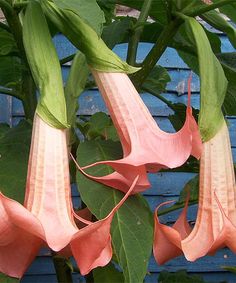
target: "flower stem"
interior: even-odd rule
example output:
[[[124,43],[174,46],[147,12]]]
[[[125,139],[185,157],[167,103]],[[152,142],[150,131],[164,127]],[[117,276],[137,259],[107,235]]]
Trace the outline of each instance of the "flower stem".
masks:
[[[61,256],[59,256],[55,254],[54,256],[53,254],[53,261],[55,269],[58,282],[59,283],[73,283],[73,280],[71,270],[67,263],[67,259]]]
[[[158,211],[158,216],[164,215],[176,210],[177,210],[184,207],[185,205],[185,203],[180,203],[182,204],[176,204],[159,212]],[[198,201],[193,201],[189,203],[189,206],[193,205],[198,203]]]
[[[22,85],[21,94],[16,98],[22,99],[22,101],[24,109],[26,119],[34,120],[33,119],[37,103],[36,93],[36,89],[29,67],[23,43],[22,28],[19,18],[16,12],[6,1],[2,0],[0,0],[1,1],[5,2],[11,7],[6,9],[5,7],[2,9],[10,29],[12,33],[20,53],[20,56],[22,60],[22,62],[25,66],[25,70],[23,71],[22,78]]]
[[[152,90],[147,87],[142,87],[143,90],[151,94],[156,97],[162,101],[170,108],[175,112],[176,110],[172,103],[168,100],[166,99],[161,95]]]
[[[130,76],[131,79],[138,90],[141,86],[147,77],[150,72],[156,64],[159,59],[160,58],[167,47],[169,43],[177,31],[179,27],[182,23],[182,19],[175,19],[165,26],[159,37],[149,53],[144,60],[142,66],[141,70],[137,72]]]
[[[236,3],[236,1],[234,0],[223,0],[221,1],[220,1],[216,3],[211,4],[207,6],[202,7],[197,10],[192,11],[194,12],[186,13],[186,15],[193,17],[203,14],[210,11],[221,7],[228,4],[235,3]],[[185,13],[183,9],[182,13]]]
[[[22,101],[24,109],[26,119],[28,119],[33,120],[35,111],[37,104],[36,91],[36,87],[31,75],[28,71],[26,71],[22,78],[22,94],[23,98]]]
[[[10,95],[15,97],[19,99],[21,99],[21,96],[17,93],[10,89],[4,88],[5,87],[0,87],[0,93],[3,94]]]
[[[129,64],[134,66],[136,62],[137,50],[140,37],[143,30],[143,26],[142,25],[136,28],[135,28],[130,38],[128,46],[127,61]],[[148,15],[152,2],[152,0],[144,0],[144,2],[139,16],[137,21],[136,26],[143,24],[146,22]]]

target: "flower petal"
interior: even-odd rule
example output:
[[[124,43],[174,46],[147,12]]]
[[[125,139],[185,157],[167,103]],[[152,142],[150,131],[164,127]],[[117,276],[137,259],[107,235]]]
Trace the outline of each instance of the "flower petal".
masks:
[[[40,220],[44,230],[47,244],[55,251],[59,251],[69,244],[72,237],[77,231],[78,229],[75,224],[73,218],[70,188],[70,183],[68,159],[67,140],[67,134],[66,130],[56,129],[50,126],[46,123],[36,114],[35,116],[28,169],[26,192],[25,205],[28,210]]]
[[[186,200],[185,206],[179,217],[173,226],[171,227],[160,223],[157,214],[158,209],[162,206],[170,203],[173,201],[170,201],[163,203],[156,208],[154,215],[154,238],[153,251],[155,259],[159,264],[163,264],[169,260],[178,256],[182,254],[181,240],[187,237],[187,236],[192,230],[186,219],[189,198],[189,194]]]
[[[192,153],[196,158],[200,158],[201,146],[201,140],[197,125],[192,115],[190,106],[188,105],[186,113],[186,120],[184,125],[181,130],[176,133],[166,133],[159,128],[146,107],[127,75],[119,73],[105,73],[92,70],[93,74],[111,115],[114,124],[118,132],[122,145],[124,157],[119,160],[112,160],[96,162],[90,166],[95,166],[101,164],[106,164],[111,166],[118,173],[127,179],[130,184],[133,180],[133,176],[138,174],[142,176],[138,171],[142,168],[142,171],[156,172],[162,168],[174,168],[182,165]],[[109,175],[102,177],[92,177],[99,182],[106,182],[106,184],[115,188],[120,189],[120,183],[112,181],[113,175]],[[139,191],[147,190],[147,186],[140,187]],[[147,178],[144,172],[142,178]],[[86,166],[81,169],[89,168]]]
[[[228,129],[225,121],[217,134],[211,139],[203,144],[203,150],[200,163],[199,203],[197,219],[193,230],[187,238],[182,241],[182,248],[185,255],[188,260],[193,261],[227,244],[235,250],[235,246],[229,243],[236,242],[234,225],[236,225],[236,189],[234,171],[229,136]]]
[[[128,191],[122,199],[112,210],[105,218],[94,223],[90,224],[75,234],[71,243],[71,249],[74,257],[79,267],[81,274],[84,275],[90,272],[94,268],[100,266],[104,266],[109,263],[112,257],[111,237],[110,232],[110,228],[113,217],[115,213],[119,208],[125,201],[132,192],[138,180],[139,176],[137,176],[134,181],[132,185]]]
[[[36,218],[21,205],[18,203],[5,197],[0,193],[0,216],[1,214],[0,223],[0,271],[10,276],[14,277],[21,278],[28,267],[34,259],[43,243],[44,232],[40,223]]]

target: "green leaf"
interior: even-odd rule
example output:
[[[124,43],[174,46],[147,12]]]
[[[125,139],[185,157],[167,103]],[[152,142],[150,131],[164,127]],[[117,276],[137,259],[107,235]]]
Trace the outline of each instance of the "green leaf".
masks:
[[[60,64],[56,50],[52,42],[51,36],[43,12],[39,3],[35,1],[32,1],[28,3],[25,15],[23,21],[23,38],[25,50],[34,80],[40,92],[40,99],[38,103],[36,111],[43,120],[55,128],[65,128],[69,127],[67,120],[67,115],[61,70]]]
[[[232,21],[236,23],[236,3],[233,3],[226,5],[219,8],[219,11],[229,17]],[[219,1],[214,0],[212,1],[217,3]]]
[[[13,35],[9,32],[0,28],[0,56],[4,56],[9,54],[13,52],[18,52],[18,51]]]
[[[116,258],[123,271],[125,282],[142,282],[146,274],[148,261],[151,253],[153,237],[153,225],[152,214],[148,205],[144,198],[139,195],[135,195],[128,198],[127,200],[115,215],[112,224],[112,237],[113,249]],[[78,173],[77,178],[78,186],[82,199],[95,216],[100,219],[106,216],[111,210],[121,199],[123,195],[120,191],[107,187],[99,183],[92,181]],[[110,141],[97,140],[82,143],[78,146],[77,159],[80,165],[87,165],[99,160],[121,159],[122,153],[119,143]],[[88,172],[93,175],[105,175],[112,172],[108,166],[101,166],[88,169]]]
[[[104,13],[102,11],[95,0],[85,0],[87,1],[81,0],[53,0],[53,1],[59,8],[71,11],[78,15],[80,17],[91,27],[95,30],[98,35],[101,35],[103,24],[105,21]]]
[[[176,203],[177,205],[182,204],[184,205],[186,200],[187,194],[190,193],[189,205],[194,204],[198,202],[199,188],[199,175],[197,175],[194,177],[189,181],[187,183],[181,191],[180,194],[178,201]]]
[[[163,25],[167,24],[168,20],[167,9],[167,5],[165,2],[167,1],[157,0],[153,0],[152,3],[149,13],[149,15],[150,17],[155,19],[155,20]],[[109,3],[114,3],[130,7],[137,10],[141,10],[143,5],[144,0],[108,0]]]
[[[0,144],[0,186],[2,193],[8,197],[18,201],[18,202],[23,203],[24,197],[26,180],[28,159],[30,145],[32,125],[27,122],[26,120],[22,120],[16,127],[6,130],[1,127]]]
[[[121,272],[118,271],[112,263],[111,263],[106,266],[102,268],[97,268],[93,270],[93,273],[94,283],[115,283],[122,283],[124,282],[124,278]]]
[[[227,271],[229,271],[233,273],[236,273],[236,267],[234,266],[221,266],[221,268]]]
[[[19,58],[14,56],[3,56],[5,57],[0,57],[0,85],[9,88],[19,88],[22,76],[22,73],[23,67],[20,62]]]
[[[78,98],[83,91],[84,91],[87,79],[89,74],[89,70],[86,61],[85,56],[80,52],[78,52],[74,58],[73,61],[69,74],[68,80],[67,80],[65,88],[65,93],[67,109],[67,118],[68,122],[70,125],[74,125],[76,118],[76,113],[78,109]]]
[[[41,0],[45,12],[47,16],[57,27],[78,49],[85,54],[88,64],[94,69],[99,71],[110,72],[118,72],[131,73],[135,72],[139,69],[131,66],[130,66],[125,62],[121,60],[118,56],[107,47],[104,42],[101,38],[97,36],[96,32],[88,25],[76,14],[68,10],[58,8],[54,3],[45,0]]]
[[[97,0],[98,4],[104,13],[106,21],[106,24],[110,24],[115,17],[115,4],[111,3],[110,3],[106,0]]]
[[[87,140],[98,139],[96,138],[105,139],[109,139],[115,141],[119,141],[119,138],[116,129],[113,124],[111,119],[106,113],[102,112],[97,112],[91,116],[89,120],[86,119],[84,122],[77,123],[78,128]],[[80,117],[81,119],[82,121],[82,117]]]
[[[5,283],[19,283],[20,281],[19,279],[8,276],[2,273],[0,273],[0,282]]]
[[[124,18],[117,19],[103,29],[102,38],[108,47],[112,49],[115,45],[123,42],[125,38],[127,38],[129,34],[129,30],[133,21],[132,18],[128,17],[122,17]]]
[[[221,109],[225,96],[227,88],[227,81],[223,69],[221,65],[212,51],[212,50],[206,35],[200,24],[194,18],[186,18],[186,23],[190,37],[194,38],[197,48],[200,76],[201,87],[200,88],[201,96],[200,109],[199,122],[199,126],[201,134],[203,141],[206,141],[212,138],[218,131],[223,123],[224,119]]]
[[[192,205],[198,203],[199,187],[199,175],[197,175],[194,177],[189,181],[187,183],[181,191],[180,194],[179,198],[175,204],[170,207],[163,209],[158,212],[159,217],[160,216],[179,209],[184,207],[184,206],[186,202],[187,195],[190,194],[189,203],[187,204]]]
[[[171,81],[171,79],[167,71],[164,67],[157,65],[156,65],[149,74],[142,86],[143,89],[148,89],[155,93],[160,94],[165,91],[167,83]]]
[[[172,273],[165,271],[160,272],[160,274],[158,278],[158,282],[163,283],[194,283],[205,283],[205,282],[200,276],[196,275],[188,275],[186,271],[185,270],[182,270]]]
[[[223,67],[226,77],[228,81],[228,86],[226,95],[223,106],[224,113],[227,115],[236,115],[236,64],[236,52],[232,52],[230,53],[225,53],[217,54],[217,56]]]
[[[7,132],[8,132],[10,128],[9,129],[9,125],[4,123],[0,123],[0,138],[1,140],[2,136],[3,138],[6,133]]]
[[[226,20],[220,15],[220,13],[214,10],[212,10],[200,16],[200,17],[212,26],[217,29],[227,34],[228,37],[233,46],[236,48],[236,29]]]

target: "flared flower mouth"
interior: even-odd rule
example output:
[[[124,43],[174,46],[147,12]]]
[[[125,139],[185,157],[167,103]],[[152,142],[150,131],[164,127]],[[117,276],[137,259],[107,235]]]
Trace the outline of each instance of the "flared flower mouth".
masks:
[[[41,246],[46,243],[52,250],[59,251],[69,245],[71,251],[80,269],[82,275],[87,274],[92,269],[98,266],[104,266],[111,260],[112,254],[110,227],[114,214],[124,202],[131,193],[135,186],[138,179],[137,175],[132,185],[124,197],[105,218],[94,223],[79,216],[77,221],[82,222],[84,227],[79,229],[74,220],[74,213],[71,201],[67,145],[66,141],[67,137],[66,130],[55,129],[47,124],[36,114],[33,126],[33,131],[28,170],[25,201],[24,206],[0,194],[0,210],[1,214],[0,227],[0,271],[14,277],[21,277],[32,261],[37,254]]]
[[[189,229],[186,230],[187,225],[186,214],[186,206],[177,222],[176,223],[177,227],[168,227],[160,223],[155,212],[155,223],[157,223],[155,231],[154,250],[154,254],[157,262],[161,264],[183,253],[189,261],[194,261],[199,258],[208,254],[212,254],[218,249],[226,246],[236,253],[236,246],[235,242],[236,236],[236,188],[234,171],[228,129],[225,121],[218,133],[211,139],[203,144],[203,150],[200,162],[199,204],[197,217],[195,225],[192,231]],[[180,231],[186,231],[185,235]],[[166,249],[171,251],[168,254]],[[158,235],[163,235],[162,238]]]
[[[109,175],[101,177],[97,177],[89,175],[84,172],[87,176],[99,182],[123,191],[127,191],[135,176],[139,175],[140,178],[133,193],[142,192],[151,186],[147,177],[147,172],[156,172],[163,168],[173,168],[181,166],[188,158],[191,154],[197,158],[200,158],[201,148],[201,140],[197,125],[192,114],[190,103],[190,87],[189,90],[189,100],[186,112],[186,120],[182,128],[177,133],[166,133],[159,128],[146,107],[127,75],[120,73],[106,73],[93,70],[93,74],[110,113],[111,117],[119,135],[123,150],[123,158],[119,160],[112,160],[97,162],[93,164],[79,168],[82,171],[89,167],[101,164],[107,164],[113,168],[115,172]]]

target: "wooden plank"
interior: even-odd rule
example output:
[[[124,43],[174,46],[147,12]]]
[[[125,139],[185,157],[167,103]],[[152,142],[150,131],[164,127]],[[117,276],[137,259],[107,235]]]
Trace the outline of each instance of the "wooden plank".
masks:
[[[196,275],[200,276],[207,282],[221,282],[225,281],[228,283],[235,283],[236,277],[234,274],[227,272],[213,272],[203,273],[193,272],[189,272],[189,275]],[[58,283],[55,274],[33,275],[29,275],[27,274],[22,278],[21,283]],[[147,283],[157,283],[159,273],[153,273],[151,274],[146,276],[144,282]],[[83,283],[86,281],[82,277],[77,274],[73,274],[73,278],[74,282],[78,282]],[[119,282],[110,282],[113,283],[121,283]],[[103,282],[99,282],[97,283],[101,283]]]
[[[176,258],[161,266],[157,265],[153,257],[151,257],[150,263],[148,267],[148,272],[159,272],[163,270],[168,270],[166,271],[172,272],[183,269],[185,269],[189,272],[222,272],[221,266],[224,265],[231,266],[235,266],[235,262],[236,256],[229,250],[225,248],[218,251],[215,256],[206,256],[194,262],[189,262],[182,256]],[[26,270],[26,275],[32,275],[55,274],[54,267],[50,256],[39,256],[31,265],[27,271]]]
[[[12,123],[12,97],[11,97],[7,95],[0,94],[0,123],[6,123],[10,125],[11,127]]]
[[[189,272],[189,275],[197,275],[202,277],[205,281],[206,282],[217,283],[221,282],[234,283],[236,282],[236,275],[228,272],[212,272],[208,273],[194,272]],[[146,276],[145,281],[145,282],[152,283],[157,283],[159,273],[153,273],[150,275]],[[181,283],[183,282],[179,282],[177,283]],[[191,282],[194,283],[196,282]]]

